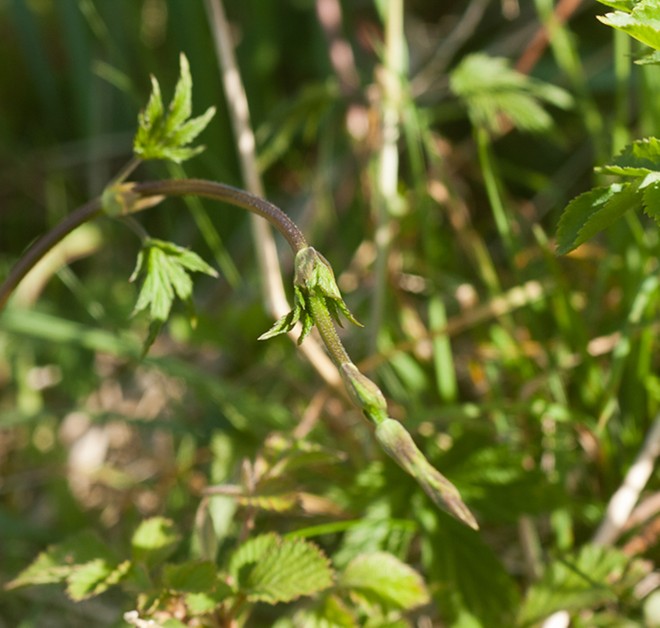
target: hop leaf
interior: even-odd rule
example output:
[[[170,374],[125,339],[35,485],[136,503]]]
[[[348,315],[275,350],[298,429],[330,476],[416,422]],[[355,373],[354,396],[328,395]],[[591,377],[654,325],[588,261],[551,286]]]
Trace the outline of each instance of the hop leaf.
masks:
[[[466,104],[471,121],[477,127],[485,128],[495,136],[505,130],[505,120],[522,131],[541,132],[549,130],[552,126],[552,118],[544,109],[542,103],[550,104],[560,108],[566,109],[572,106],[573,100],[569,93],[558,87],[531,78],[510,68],[507,59],[487,56],[483,54],[473,54],[466,57],[455,69],[450,80],[452,91]]]
[[[215,113],[215,107],[211,107],[201,116],[189,119],[192,109],[192,79],[187,58],[181,53],[180,58],[180,77],[175,88],[175,93],[166,113],[164,109],[159,83],[155,77],[151,77],[152,91],[146,107],[138,116],[138,130],[134,142],[134,153],[144,159],[166,159],[179,163],[191,158],[204,150],[203,146],[187,147],[206,127]]]
[[[154,239],[147,239],[138,257],[136,267],[130,278],[132,282],[142,273],[145,277],[133,313],[148,309],[152,323],[149,336],[145,344],[144,352],[151,345],[161,326],[168,318],[175,296],[191,306],[193,283],[189,272],[201,272],[214,277],[218,276],[217,272],[199,257],[196,253],[172,243]]]

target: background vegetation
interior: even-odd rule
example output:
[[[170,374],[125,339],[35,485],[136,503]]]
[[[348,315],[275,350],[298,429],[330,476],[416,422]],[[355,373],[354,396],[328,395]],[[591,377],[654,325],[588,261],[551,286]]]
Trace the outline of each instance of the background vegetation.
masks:
[[[402,419],[432,462],[456,484],[482,527],[474,533],[437,510],[420,489],[374,446],[370,428],[337,389],[328,386],[288,339],[256,340],[273,322],[259,290],[264,284],[246,214],[231,208],[173,200],[139,217],[148,234],[192,248],[220,272],[220,279],[199,275],[195,283],[196,326],[178,305],[145,360],[138,360],[149,320],[132,314],[139,286],[129,281],[141,243],[126,225],[105,218],[82,228],[23,284],[0,320],[0,583],[10,582],[47,546],[92,528],[118,556],[127,555],[141,521],[159,515],[175,522],[183,541],[172,547],[174,561],[213,555],[224,565],[240,542],[265,531],[312,540],[341,571],[361,556],[387,551],[419,572],[431,597],[404,617],[378,597],[352,595],[330,625],[532,626],[552,616],[579,626],[657,625],[658,479],[652,478],[623,528],[605,527],[607,507],[652,430],[659,410],[657,228],[644,216],[631,215],[566,258],[555,257],[553,237],[561,210],[572,197],[604,178],[592,171],[634,138],[660,133],[656,68],[633,65],[637,44],[595,20],[606,8],[593,2],[536,0],[408,1],[401,32],[388,2],[344,1],[335,30],[325,0],[226,1],[267,197],[285,209],[334,266],[347,303],[367,328],[343,333],[349,353],[384,388],[393,417]],[[196,176],[244,186],[205,3],[179,0],[6,0],[0,3],[0,179],[0,277],[5,275],[30,242],[103,188],[130,157],[138,112],[147,100],[152,73],[170,95],[184,50],[192,70],[196,113],[214,104],[219,111],[202,138],[208,150],[183,166],[149,163],[139,177]],[[70,602],[59,585],[0,591],[0,627],[122,625],[122,613],[136,608],[138,591],[111,590],[79,605]],[[315,625],[293,603],[254,607],[246,625]],[[280,260],[288,286],[293,260],[283,245]]]

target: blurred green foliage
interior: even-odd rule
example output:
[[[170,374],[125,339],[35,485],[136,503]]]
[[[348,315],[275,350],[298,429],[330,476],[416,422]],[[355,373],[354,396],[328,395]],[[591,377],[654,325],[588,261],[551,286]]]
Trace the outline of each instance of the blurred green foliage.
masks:
[[[457,485],[483,530],[469,531],[436,509],[416,484],[374,448],[368,426],[340,395],[327,387],[285,338],[256,342],[270,322],[259,297],[260,278],[246,215],[228,207],[169,201],[139,217],[147,234],[192,249],[219,269],[221,278],[195,278],[196,328],[178,304],[146,359],[138,360],[149,321],[132,314],[139,288],[128,282],[141,244],[123,224],[104,218],[78,232],[18,290],[0,322],[0,586],[11,581],[48,547],[71,537],[101,539],[121,566],[144,519],[173,520],[183,540],[171,547],[174,566],[197,560],[227,566],[244,539],[270,533],[314,542],[348,581],[374,564],[393,564],[431,599],[406,617],[383,612],[388,582],[342,597],[340,588],[302,604],[255,605],[246,625],[310,625],[332,616],[336,624],[466,626],[535,626],[556,611],[568,611],[575,626],[658,626],[652,578],[659,552],[653,517],[659,481],[653,476],[639,502],[647,508],[610,548],[591,545],[596,530],[659,412],[657,230],[651,219],[631,213],[565,258],[555,257],[553,237],[561,210],[577,193],[612,181],[594,170],[634,139],[660,133],[659,70],[634,64],[642,46],[596,21],[608,9],[585,1],[561,20],[550,0],[406,1],[403,76],[398,76],[396,201],[380,212],[385,2],[343,2],[338,31],[329,28],[322,0],[228,0],[225,7],[233,27],[268,197],[300,223],[310,243],[331,261],[348,305],[368,330],[345,330],[347,349],[387,393],[391,415],[404,421],[429,459]],[[180,52],[190,60],[196,116],[213,105],[218,112],[203,135],[207,150],[185,165],[185,174],[243,185],[204,3],[181,0],[6,0],[0,6],[0,138],[0,274],[2,278],[32,240],[102,189],[130,158],[138,111],[147,101],[152,73],[170,95],[178,76]],[[470,121],[470,103],[449,89],[452,71],[474,52],[511,61],[506,67],[571,94],[573,108],[543,107],[553,124],[532,135],[516,128],[516,118],[498,110],[498,137],[482,137]],[[76,605],[57,586],[0,590],[0,626],[122,626],[122,613],[137,608],[136,596],[118,588]],[[152,162],[138,176],[153,178],[183,174]],[[294,260],[282,247],[283,269],[290,274]],[[171,566],[164,583],[182,576]]]

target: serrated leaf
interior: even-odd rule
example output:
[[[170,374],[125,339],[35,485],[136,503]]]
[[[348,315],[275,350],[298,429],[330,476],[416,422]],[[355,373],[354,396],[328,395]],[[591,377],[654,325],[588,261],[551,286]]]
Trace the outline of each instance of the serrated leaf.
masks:
[[[168,588],[177,592],[186,592],[195,593],[209,591],[215,584],[217,568],[211,561],[190,561],[182,564],[165,564],[163,572],[163,585]]]
[[[331,586],[333,579],[333,573],[328,560],[317,546],[301,539],[284,539],[272,533],[259,536],[244,543],[233,556],[230,562],[230,571],[234,577],[239,591],[251,601],[260,601],[272,604],[291,601],[301,596],[312,595]]]
[[[644,210],[646,214],[653,218],[657,225],[660,226],[660,181],[657,180],[643,187],[642,194],[643,198]]]
[[[33,562],[14,579],[5,585],[8,588],[15,588],[30,585],[47,584],[61,582],[65,580],[77,567],[98,559],[113,562],[114,558],[108,549],[107,544],[100,540],[97,535],[90,531],[82,531],[61,543],[51,546],[45,551],[39,554]]]
[[[653,50],[635,60],[635,63],[639,65],[660,65],[660,51],[656,50]]]
[[[640,0],[596,0],[600,3],[615,9],[624,11],[629,13]]]
[[[352,560],[347,566],[338,581],[338,586],[349,591],[355,596],[366,599],[369,603],[376,604],[385,609],[409,610],[428,602],[429,596],[422,578],[414,569],[401,561],[393,555],[385,552],[377,552],[370,554],[361,555]]]
[[[552,118],[544,109],[542,103],[550,104],[562,108],[572,107],[573,100],[569,93],[558,87],[534,79],[511,68],[507,59],[477,53],[466,56],[452,73],[450,80],[451,89],[467,106],[469,117],[475,126],[487,129],[490,133],[499,134],[505,127],[505,120],[522,131],[542,132],[552,127]]]
[[[612,163],[595,169],[601,173],[636,177],[645,176],[653,172],[660,172],[660,139],[653,137],[648,137],[634,142],[628,145],[613,159]]]
[[[632,184],[627,184],[614,183],[607,187],[598,187],[582,194],[571,201],[564,210],[557,229],[557,253],[562,254],[567,253],[586,241],[598,232],[608,227],[629,210],[641,207],[642,197],[638,187]]]
[[[582,547],[576,555],[557,560],[550,564],[541,579],[530,588],[520,610],[518,626],[531,626],[558,610],[587,610],[609,603],[616,603],[624,592],[633,588],[648,572],[649,568],[640,561],[635,561],[616,548],[591,545],[587,545]]]
[[[660,2],[656,0],[642,0],[629,9],[626,5],[623,10],[619,10],[602,16],[597,16],[601,22],[625,33],[656,50],[660,50]]]
[[[164,130],[166,134],[171,134],[190,116],[192,109],[192,100],[191,96],[192,88],[192,80],[189,63],[185,55],[180,53],[179,59],[180,69],[179,78],[175,87],[174,95],[169,106],[168,117]]]
[[[513,614],[518,608],[518,588],[512,577],[507,572],[493,551],[480,536],[458,522],[440,513],[431,512],[429,516],[419,520],[426,529],[422,539],[422,557],[427,577],[435,586],[431,592],[438,605],[448,616],[447,625],[476,626],[514,626]]]
[[[78,602],[100,594],[121,581],[128,573],[131,567],[131,561],[125,561],[117,565],[102,558],[98,558],[84,564],[76,566],[67,577],[67,595],[74,601]]]
[[[217,272],[205,262],[194,252],[170,242],[154,239],[148,239],[144,243],[137,260],[136,267],[131,276],[132,281],[141,275],[145,276],[133,313],[148,309],[150,318],[156,323],[162,324],[168,318],[175,296],[184,301],[189,301],[192,296],[193,282],[188,272],[201,272],[214,277],[218,276]]]
[[[152,566],[162,563],[175,551],[180,542],[181,538],[174,524],[171,520],[161,517],[153,517],[142,522],[134,533],[131,542],[134,560],[138,562],[144,562]]]
[[[138,129],[134,141],[134,153],[143,159],[165,159],[180,163],[204,151],[204,146],[192,147],[188,146],[206,127],[215,113],[215,108],[211,107],[199,117],[188,119],[192,110],[192,79],[188,62],[183,53],[180,57],[180,75],[175,88],[175,93],[165,115],[159,85],[156,79],[152,77],[152,91],[145,110],[138,115]]]

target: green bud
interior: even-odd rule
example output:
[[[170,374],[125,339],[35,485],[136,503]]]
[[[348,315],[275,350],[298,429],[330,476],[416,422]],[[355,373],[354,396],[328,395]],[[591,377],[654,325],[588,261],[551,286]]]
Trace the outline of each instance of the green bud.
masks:
[[[362,326],[353,316],[342,298],[331,266],[324,256],[312,247],[305,247],[296,253],[294,285],[299,287],[302,291],[309,295],[320,294],[323,298],[326,306],[335,320],[340,323],[340,314],[344,315],[349,321],[359,326]]]
[[[378,441],[386,453],[393,459],[408,473],[415,478],[423,489],[436,505],[463,523],[476,530],[479,526],[473,515],[464,503],[458,491],[453,484],[430,464],[402,424],[390,418],[388,418],[376,426],[375,434]]]
[[[381,391],[376,384],[360,372],[354,364],[350,363],[345,363],[340,365],[340,373],[346,388],[352,400],[358,408],[362,410],[368,418],[378,424],[387,419],[387,403]]]

